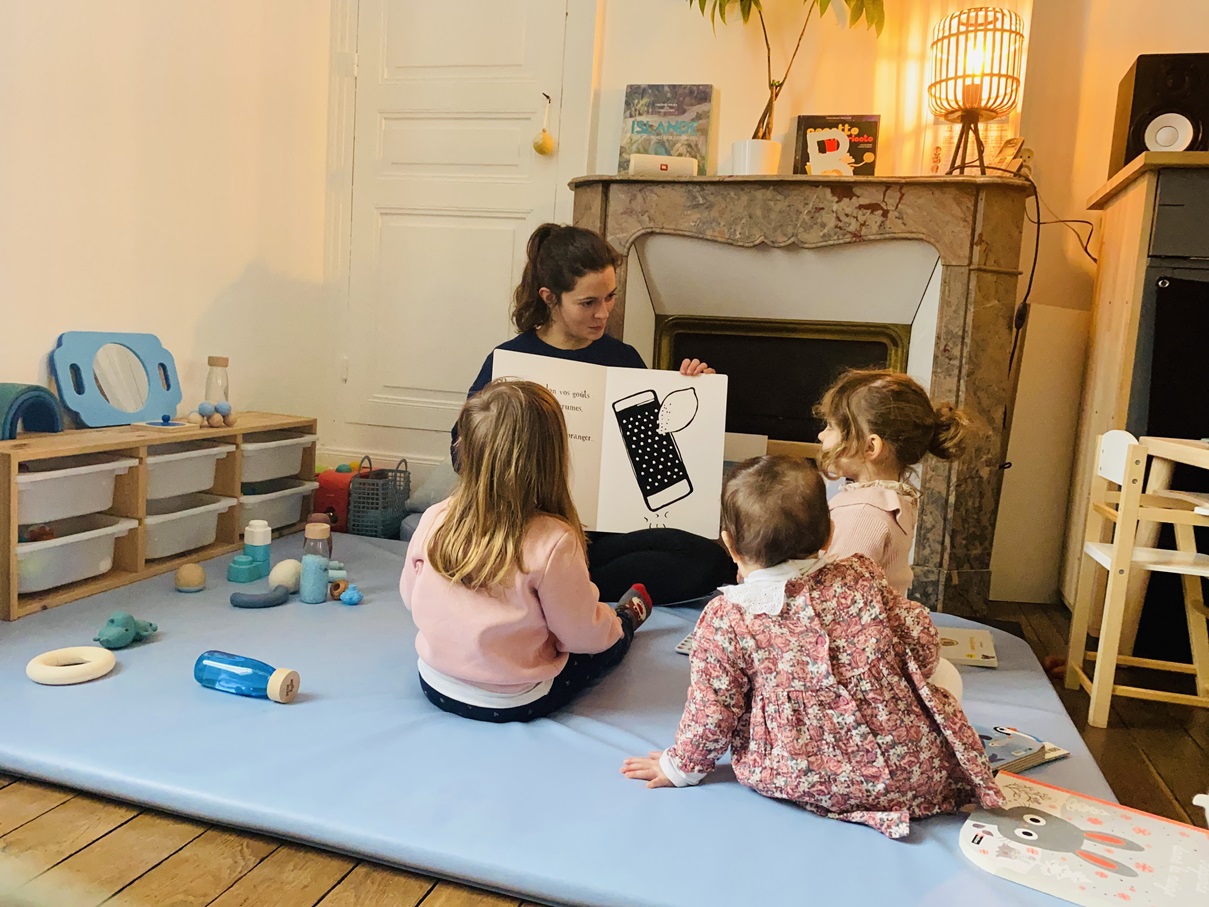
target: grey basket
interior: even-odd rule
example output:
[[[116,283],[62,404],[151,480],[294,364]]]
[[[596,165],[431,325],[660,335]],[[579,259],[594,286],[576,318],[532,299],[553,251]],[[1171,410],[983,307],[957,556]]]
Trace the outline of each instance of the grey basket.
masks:
[[[369,456],[362,458],[357,474],[351,481],[349,488],[348,524],[350,533],[369,537],[397,539],[405,512],[405,504],[410,495],[410,474],[406,459],[400,459],[393,469],[375,469]]]

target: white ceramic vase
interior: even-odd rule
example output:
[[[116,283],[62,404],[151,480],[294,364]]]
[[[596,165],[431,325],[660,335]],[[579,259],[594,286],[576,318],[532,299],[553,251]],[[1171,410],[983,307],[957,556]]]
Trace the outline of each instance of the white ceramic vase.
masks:
[[[778,173],[781,153],[781,142],[759,139],[746,139],[732,142],[732,172],[736,175],[769,175]]]

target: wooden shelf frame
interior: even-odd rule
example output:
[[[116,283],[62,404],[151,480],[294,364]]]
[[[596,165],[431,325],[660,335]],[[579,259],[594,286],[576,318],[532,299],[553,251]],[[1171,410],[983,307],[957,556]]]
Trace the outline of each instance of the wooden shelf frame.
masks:
[[[6,542],[6,554],[0,561],[0,619],[9,621],[173,570],[185,563],[202,561],[237,551],[242,547],[242,508],[240,504],[219,515],[216,541],[209,545],[171,557],[151,560],[146,557],[146,537],[148,454],[151,447],[188,441],[218,441],[234,444],[236,448],[217,461],[214,481],[209,493],[239,499],[241,492],[243,445],[257,440],[264,432],[283,431],[317,434],[317,421],[312,418],[244,411],[235,426],[220,428],[156,429],[138,426],[80,430],[49,434],[25,434],[12,441],[0,442],[0,538]],[[115,542],[113,568],[103,575],[33,593],[19,594],[16,548],[18,537],[17,490],[16,482],[21,463],[99,452],[133,458],[140,462],[116,479],[113,506],[104,513],[138,520],[138,526]],[[311,482],[315,476],[316,444],[311,443],[303,451],[298,477]],[[306,518],[275,531],[274,538],[301,530]],[[309,515],[314,495],[310,492],[302,512]]]

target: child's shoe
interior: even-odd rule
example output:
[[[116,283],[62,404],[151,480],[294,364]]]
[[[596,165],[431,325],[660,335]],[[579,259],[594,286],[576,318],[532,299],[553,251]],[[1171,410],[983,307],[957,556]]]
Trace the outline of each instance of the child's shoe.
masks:
[[[623,595],[615,609],[619,615],[628,614],[634,631],[638,629],[650,615],[652,607],[651,599],[644,585],[640,583],[634,585]]]

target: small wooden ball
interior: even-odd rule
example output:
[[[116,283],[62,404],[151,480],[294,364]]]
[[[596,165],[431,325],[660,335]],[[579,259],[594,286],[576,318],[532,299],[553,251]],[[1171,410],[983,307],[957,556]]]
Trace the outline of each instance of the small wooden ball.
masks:
[[[196,425],[203,425],[207,421],[197,412],[195,411],[188,414],[186,421],[191,424]]]
[[[209,417],[208,421],[209,427],[223,427],[224,423],[223,417],[216,413]]]
[[[329,589],[329,595],[331,600],[336,601],[340,600],[341,595],[347,590],[349,585],[346,580],[336,580],[331,583]]]
[[[178,568],[175,573],[174,580],[177,591],[184,592],[196,592],[204,589],[206,582],[206,575],[204,569],[197,563],[187,563]]]
[[[230,413],[223,417],[224,424],[229,427],[234,426],[237,422],[237,417],[235,413]]]

